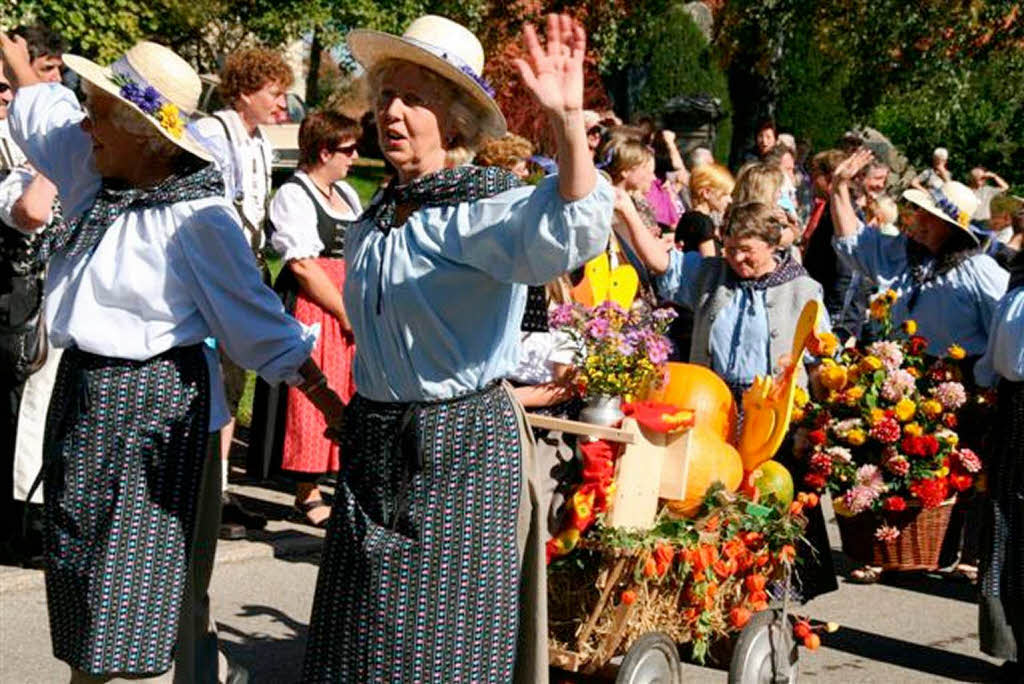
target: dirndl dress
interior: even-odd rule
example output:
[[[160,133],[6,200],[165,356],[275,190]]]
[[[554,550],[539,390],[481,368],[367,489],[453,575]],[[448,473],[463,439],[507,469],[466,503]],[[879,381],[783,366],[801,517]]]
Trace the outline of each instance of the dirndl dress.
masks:
[[[201,344],[172,349],[146,361],[109,358],[70,348],[63,353],[48,417],[44,450],[44,525],[45,579],[53,655],[77,669],[93,675],[162,673],[171,667],[190,559],[197,504],[209,436],[209,372]]]
[[[512,682],[517,653],[516,634],[520,616],[520,561],[517,549],[517,524],[524,485],[522,477],[523,435],[516,402],[503,385],[493,384],[489,388],[455,399],[435,402],[391,403],[372,401],[357,394],[346,409],[342,464],[336,497],[328,527],[312,614],[302,682]]]
[[[993,442],[985,464],[988,485],[980,544],[980,638],[982,651],[995,657],[1019,661],[1024,655],[1020,650],[1024,644],[1024,382],[1011,382],[1003,380],[999,386],[998,416],[994,424],[1002,427],[993,432]]]

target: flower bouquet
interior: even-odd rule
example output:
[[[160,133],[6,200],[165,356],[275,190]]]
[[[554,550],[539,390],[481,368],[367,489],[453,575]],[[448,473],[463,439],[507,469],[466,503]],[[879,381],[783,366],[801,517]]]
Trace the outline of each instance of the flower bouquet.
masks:
[[[606,301],[592,308],[574,302],[561,305],[550,312],[549,322],[552,329],[566,332],[572,339],[576,348],[575,356],[576,380],[581,395],[591,401],[596,399],[616,402],[624,396],[628,399],[639,395],[647,388],[660,382],[672,346],[664,334],[676,313],[668,308],[653,309],[639,298],[628,310],[613,301]]]
[[[832,494],[846,553],[860,561],[890,569],[934,568],[956,494],[972,487],[982,464],[976,453],[960,444],[957,413],[969,402],[959,362],[966,356],[962,348],[953,344],[942,358],[926,357],[927,340],[917,334],[915,321],[907,320],[898,329],[892,324],[891,309],[897,295],[891,289],[872,299],[869,316],[883,338],[868,345],[842,349],[837,359],[829,356],[836,346],[831,334],[818,335],[811,352],[823,356],[813,399],[800,390],[795,398],[793,422],[800,426],[795,452],[807,462],[803,482],[810,490],[828,489]]]

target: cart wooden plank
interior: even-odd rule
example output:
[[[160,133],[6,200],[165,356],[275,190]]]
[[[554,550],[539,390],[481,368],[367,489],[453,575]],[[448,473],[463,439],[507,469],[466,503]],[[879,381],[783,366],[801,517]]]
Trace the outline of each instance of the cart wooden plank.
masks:
[[[616,428],[595,425],[588,423],[558,418],[538,414],[526,413],[527,421],[531,427],[561,431],[580,436],[586,436],[628,444],[636,443],[637,436],[633,432]]]

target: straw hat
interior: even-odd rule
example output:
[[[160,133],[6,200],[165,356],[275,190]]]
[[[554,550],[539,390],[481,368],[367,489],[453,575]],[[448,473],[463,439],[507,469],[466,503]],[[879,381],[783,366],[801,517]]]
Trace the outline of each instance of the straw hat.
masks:
[[[143,115],[150,124],[168,140],[202,160],[213,161],[213,157],[201,143],[200,137],[191,123],[196,112],[202,88],[199,76],[188,63],[167,47],[148,41],[141,41],[108,67],[104,67],[84,57],[71,54],[63,54],[63,62],[81,77]]]
[[[948,181],[939,189],[929,193],[916,189],[907,189],[902,196],[905,200],[961,229],[977,242],[977,238],[970,227],[971,218],[979,206],[979,200],[973,191],[964,184],[954,181]]]
[[[348,34],[347,43],[353,56],[367,71],[380,61],[390,59],[405,61],[427,68],[450,82],[468,95],[477,104],[482,116],[483,131],[492,137],[500,137],[507,132],[507,125],[504,117],[493,98],[494,91],[483,78],[484,56],[482,45],[472,32],[454,21],[436,15],[425,15],[415,19],[402,36],[366,29],[355,29]]]

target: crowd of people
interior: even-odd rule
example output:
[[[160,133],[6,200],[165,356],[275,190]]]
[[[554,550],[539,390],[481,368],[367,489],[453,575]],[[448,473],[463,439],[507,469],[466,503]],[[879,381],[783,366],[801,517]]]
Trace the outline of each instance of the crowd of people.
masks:
[[[227,492],[227,463],[247,369],[258,373],[249,461],[290,478],[301,522],[327,529],[302,681],[547,681],[544,543],[559,526],[562,486],[578,469],[570,436],[527,428],[524,410],[578,416],[571,340],[548,327],[548,311],[569,300],[587,261],[606,252],[612,267],[630,263],[639,275],[639,298],[680,312],[672,327],[673,358],[710,367],[739,398],[756,377],[782,373],[804,304],[817,300],[827,313],[818,325],[845,342],[867,336],[868,300],[879,289],[897,292],[896,322],[913,319],[935,355],[956,343],[965,350],[977,386],[998,387],[1002,430],[986,439],[989,494],[966,507],[948,561],[970,575],[980,563],[982,649],[1013,663],[1024,642],[1024,256],[1024,203],[1000,176],[978,166],[962,184],[949,173],[947,149],[936,148],[932,165],[901,188],[885,162],[854,136],[818,152],[765,120],[744,163],[731,171],[705,146],[682,148],[674,133],[645,118],[634,125],[583,107],[584,30],[566,16],[551,16],[541,38],[527,25],[517,70],[552,131],[553,155],[542,158],[533,142],[510,133],[482,73],[484,53],[474,34],[450,20],[424,15],[401,36],[355,29],[347,45],[366,73],[379,149],[392,175],[366,206],[347,182],[363,133],[359,122],[329,108],[311,111],[300,124],[298,169],[275,190],[271,182],[271,146],[259,127],[279,119],[293,75],[279,53],[258,47],[228,55],[220,76],[223,111],[198,116],[200,81],[192,67],[165,46],[141,41],[107,68],[73,54],[44,26],[2,34],[4,74],[0,79],[0,349],[4,356],[4,561],[44,565],[54,654],[72,667],[72,683],[153,676],[174,667],[176,681],[243,681],[242,668],[218,655],[207,594],[217,537],[238,538],[267,524]],[[837,587],[819,508],[806,535],[821,552],[803,573],[804,600]],[[811,357],[796,360],[800,384],[815,392],[817,370]],[[62,68],[75,76],[84,101],[61,83]],[[852,577],[875,582],[881,569],[862,566]],[[327,475],[336,475],[333,503],[319,489]],[[275,279],[267,263],[270,254],[283,265]]]

